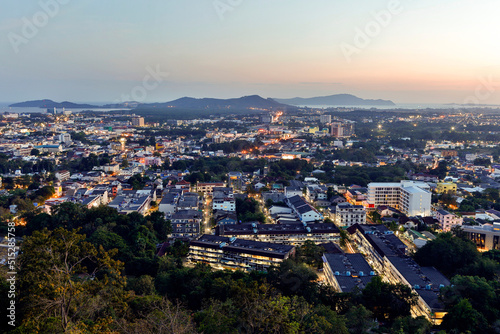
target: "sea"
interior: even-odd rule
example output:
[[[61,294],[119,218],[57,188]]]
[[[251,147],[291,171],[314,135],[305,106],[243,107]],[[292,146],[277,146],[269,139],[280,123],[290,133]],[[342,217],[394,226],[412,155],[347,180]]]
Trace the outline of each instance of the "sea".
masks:
[[[320,105],[298,106],[299,107],[303,107],[323,109],[334,108],[341,108],[361,110],[369,110],[373,109],[382,110],[415,110],[444,109],[476,109],[480,108],[489,109],[496,109],[500,108],[500,105],[482,105],[478,106],[450,104],[396,104],[392,106],[368,105],[353,106],[339,105]],[[46,108],[18,108],[16,107],[12,108],[8,106],[13,103],[0,102],[0,113],[8,112],[13,113],[46,113]],[[75,113],[91,110],[97,112],[103,112],[115,110],[131,110],[133,109],[121,108],[112,109],[98,108],[87,108],[83,109],[67,109]],[[58,108],[57,111],[61,112],[63,108]]]
[[[21,113],[19,114],[28,113],[46,113],[47,109],[46,108],[28,107],[10,107],[8,106],[14,103],[6,103],[0,102],[0,113],[6,113],[4,112],[15,113]],[[74,113],[78,113],[83,111],[87,111],[91,110],[97,112],[103,112],[117,110],[132,110],[125,108],[115,108],[111,109],[107,108],[86,108],[82,109],[72,108],[67,108],[67,110]],[[57,108],[57,111],[62,113],[62,108]]]
[[[342,105],[317,105],[299,106],[297,107],[317,108],[321,109],[336,108],[341,108],[361,110],[369,110],[373,109],[382,110],[416,110],[439,109],[441,110],[446,109],[466,109],[489,108],[500,108],[500,105],[483,105],[477,106],[469,105],[447,104],[396,104],[391,106],[369,105],[348,105],[350,106]]]

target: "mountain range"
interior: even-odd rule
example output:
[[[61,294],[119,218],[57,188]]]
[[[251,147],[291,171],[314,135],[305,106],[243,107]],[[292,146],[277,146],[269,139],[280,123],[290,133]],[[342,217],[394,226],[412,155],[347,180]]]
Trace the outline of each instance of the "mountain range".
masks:
[[[366,105],[375,106],[393,106],[395,105],[392,101],[388,100],[383,100],[379,99],[375,100],[371,99],[363,99],[350,94],[335,94],[337,95],[321,96],[322,97],[302,98],[298,97],[289,99],[282,99],[274,98],[275,101],[286,104],[298,106],[362,106]]]
[[[58,102],[48,99],[29,101],[12,104],[8,107],[62,108],[75,109],[114,108],[128,108],[149,109],[176,108],[181,109],[204,110],[227,109],[231,110],[252,109],[293,109],[297,106],[360,106],[368,105],[373,106],[394,106],[395,104],[389,100],[376,100],[364,99],[348,94],[337,94],[328,96],[308,98],[276,99],[269,98],[265,99],[258,95],[254,95],[228,99],[202,98],[183,97],[169,102],[147,103],[140,103],[135,101],[111,104],[101,106],[73,103],[68,101]]]
[[[203,110],[204,109],[253,109],[251,108],[260,109],[270,109],[289,108],[290,106],[280,103],[279,103],[272,99],[265,99],[257,95],[253,95],[249,96],[245,96],[240,98],[224,99],[206,98],[196,99],[198,98],[185,97],[169,102],[161,103],[141,104],[138,108],[174,108]]]
[[[81,104],[73,103],[68,101],[58,102],[48,99],[41,100],[36,100],[17,103],[9,105],[9,107],[37,108],[72,108],[76,109],[93,108],[99,108],[99,106],[92,105],[88,104]]]

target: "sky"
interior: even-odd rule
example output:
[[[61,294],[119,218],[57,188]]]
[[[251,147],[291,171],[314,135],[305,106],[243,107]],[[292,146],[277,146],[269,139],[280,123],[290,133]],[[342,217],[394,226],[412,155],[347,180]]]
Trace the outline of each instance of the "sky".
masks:
[[[498,41],[500,0],[355,0],[351,1],[329,0],[140,0],[66,0],[12,1],[0,0],[0,101],[11,102],[48,98],[56,101],[91,102],[119,102],[133,100],[144,102],[164,102],[185,96],[227,98],[256,94],[275,98],[308,97],[346,93],[369,99],[388,99],[398,103],[465,103],[500,104],[500,45]]]

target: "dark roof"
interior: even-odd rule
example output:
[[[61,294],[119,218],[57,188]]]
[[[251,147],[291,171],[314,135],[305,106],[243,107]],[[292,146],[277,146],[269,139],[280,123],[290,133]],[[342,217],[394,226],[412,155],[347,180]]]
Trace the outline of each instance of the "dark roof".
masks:
[[[171,219],[173,220],[180,219],[201,219],[202,217],[202,213],[196,210],[180,210],[172,215]]]
[[[294,246],[279,244],[262,242],[242,239],[231,238],[212,235],[203,235],[197,240],[191,241],[190,245],[208,248],[217,249],[221,249],[225,252],[239,253],[270,257],[282,259],[286,258],[288,254],[294,250]]]
[[[325,251],[324,252],[328,254],[342,254],[344,253],[340,246],[335,243],[331,242],[327,243],[318,245],[324,248]]]
[[[344,292],[351,292],[353,289],[358,288],[362,290],[371,280],[375,276],[373,270],[369,265],[361,254],[324,254],[324,258],[328,263],[333,275],[337,281],[343,293]]]
[[[261,235],[297,234],[312,233],[339,233],[339,230],[334,223],[310,223],[306,224],[298,223],[291,223],[287,224],[243,224],[219,226],[217,232],[220,235],[252,235],[254,234]],[[309,228],[310,232],[306,229]]]

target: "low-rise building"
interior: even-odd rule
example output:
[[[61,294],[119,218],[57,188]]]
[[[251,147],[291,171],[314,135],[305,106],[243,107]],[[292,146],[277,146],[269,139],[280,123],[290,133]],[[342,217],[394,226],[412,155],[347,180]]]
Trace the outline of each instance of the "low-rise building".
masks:
[[[159,211],[164,213],[166,217],[169,217],[177,211],[177,205],[180,195],[178,192],[168,192],[163,195],[162,201],[161,199],[158,209]]]
[[[412,289],[418,296],[417,304],[413,306],[411,311],[413,317],[423,316],[436,325],[440,324],[446,312],[440,298],[440,290],[442,287],[449,286],[450,282],[439,271],[432,267],[420,267],[408,254],[407,246],[391,231],[385,225],[363,225],[356,224],[347,229],[352,236],[354,242],[369,264],[378,273],[382,276],[384,280],[392,284],[402,283],[406,285]]]
[[[170,237],[175,238],[188,238],[190,239],[198,237],[200,233],[200,225],[203,217],[201,212],[193,210],[182,210],[173,214],[171,218],[172,232]]]
[[[435,217],[439,222],[440,227],[442,231],[447,232],[451,231],[452,228],[456,226],[461,226],[463,222],[463,218],[449,212],[445,210],[440,209],[435,212]]]
[[[345,226],[349,227],[355,224],[366,224],[366,211],[362,205],[354,205],[347,203],[340,203],[335,207],[330,208],[330,216],[333,221],[339,226]]]
[[[436,192],[440,194],[447,193],[456,193],[457,189],[457,184],[452,182],[439,182],[438,184],[437,182]]]
[[[305,201],[305,199],[299,196],[294,196],[286,199],[286,201],[289,207],[293,209],[295,213],[301,221],[305,223],[317,221],[321,221],[324,219],[323,215],[316,210],[312,205]]]
[[[292,223],[270,224],[244,223],[246,224],[228,225],[218,226],[216,229],[216,234],[222,236],[239,238],[258,241],[294,245],[300,245],[309,240],[319,243],[325,243],[338,241],[340,237],[340,230],[332,223]]]
[[[478,249],[482,251],[496,250],[500,249],[500,222],[495,222],[492,224],[487,224],[476,226],[462,225],[462,228],[468,238],[475,243]]]
[[[228,187],[229,188],[224,188],[214,187],[213,190],[212,209],[215,210],[231,211],[234,212],[236,211],[236,202],[233,193],[232,188]]]
[[[70,172],[66,170],[62,170],[55,173],[55,176],[58,181],[62,182],[70,179],[71,174],[70,173]]]
[[[324,254],[322,258],[323,260],[323,270],[326,282],[338,292],[343,292],[347,293],[351,292],[356,288],[362,291],[376,274],[361,254]]]
[[[207,194],[212,194],[214,188],[221,188],[225,187],[225,184],[223,183],[197,183],[196,186],[196,191],[200,193]]]
[[[278,265],[283,261],[287,259],[295,253],[295,247],[287,245],[254,241],[248,240],[211,235],[203,235],[198,239],[190,242],[189,255],[189,260],[195,263],[206,263],[215,268],[220,269],[238,269],[248,271],[256,270],[260,271],[264,271],[272,265]]]

